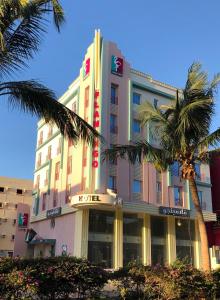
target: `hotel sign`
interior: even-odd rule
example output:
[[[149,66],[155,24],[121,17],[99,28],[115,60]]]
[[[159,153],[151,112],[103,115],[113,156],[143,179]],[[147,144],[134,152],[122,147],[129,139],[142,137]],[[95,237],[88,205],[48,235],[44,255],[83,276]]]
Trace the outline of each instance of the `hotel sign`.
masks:
[[[83,66],[83,77],[85,78],[89,75],[90,71],[90,58],[86,59],[86,60]]]
[[[28,213],[19,213],[18,218],[18,227],[22,228],[26,228],[28,225]]]
[[[77,195],[72,197],[71,200],[71,204],[72,206],[91,205],[95,204],[98,205],[114,205],[115,200],[112,196],[105,194],[83,194],[81,195]]]
[[[119,57],[113,55],[112,57],[111,64],[111,73],[116,74],[114,75],[122,76],[123,74],[123,59]]]
[[[94,97],[94,109],[93,122],[93,126],[97,131],[100,127],[100,119],[99,104],[99,100],[100,94],[99,90],[95,90]],[[92,167],[94,168],[98,168],[99,164],[99,141],[100,140],[96,139],[93,146],[92,157]]]
[[[160,206],[159,209],[159,213],[163,215],[170,215],[182,217],[189,217],[190,215],[190,210],[180,208],[176,208],[166,207]]]
[[[63,208],[59,207],[53,209],[47,210],[46,215],[47,218],[53,218],[61,215],[62,209]]]

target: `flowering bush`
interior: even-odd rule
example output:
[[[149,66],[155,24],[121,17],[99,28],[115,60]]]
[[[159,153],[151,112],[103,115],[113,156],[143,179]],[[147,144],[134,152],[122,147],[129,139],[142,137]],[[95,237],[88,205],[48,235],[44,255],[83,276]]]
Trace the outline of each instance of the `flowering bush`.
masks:
[[[120,269],[114,273],[113,282],[117,288],[121,298],[124,299],[155,299],[159,300],[196,299],[215,299],[215,296],[220,294],[220,273],[216,271],[214,274],[207,274],[194,268],[190,265],[177,260],[172,266],[162,266],[158,265],[154,266],[145,266],[137,265],[134,263],[125,268]],[[216,290],[218,286],[219,290]]]
[[[14,259],[8,258],[0,260],[0,299],[67,299],[70,294],[74,294],[78,297],[89,297],[97,294],[107,281],[108,279],[108,273],[101,268],[91,264],[86,260],[79,259],[72,257],[55,257],[57,258],[25,259]]]

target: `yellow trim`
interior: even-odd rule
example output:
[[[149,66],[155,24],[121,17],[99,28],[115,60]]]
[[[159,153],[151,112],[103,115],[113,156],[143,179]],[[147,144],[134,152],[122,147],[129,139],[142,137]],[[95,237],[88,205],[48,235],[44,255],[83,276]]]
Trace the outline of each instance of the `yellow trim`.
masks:
[[[75,214],[75,224],[74,243],[74,251],[73,255],[77,257],[80,257],[87,258],[88,250],[88,231],[89,215],[89,211],[87,210],[78,210]]]
[[[114,241],[113,246],[114,250],[113,251],[113,256],[114,266],[113,264],[114,269],[119,269],[117,268],[123,267],[123,214],[121,209],[119,208],[117,208],[115,213],[114,228]]]
[[[142,263],[145,265],[150,265],[151,263],[151,232],[150,219],[150,215],[146,214],[144,214],[143,222],[142,235]]]
[[[174,262],[176,258],[176,240],[175,223],[175,218],[172,216],[168,216],[167,219],[167,246],[166,244],[167,252],[167,259],[169,264],[170,264]]]
[[[198,225],[198,221],[196,219],[195,221],[195,234],[194,251],[194,266],[199,269],[201,265],[201,259],[200,242],[200,238]]]

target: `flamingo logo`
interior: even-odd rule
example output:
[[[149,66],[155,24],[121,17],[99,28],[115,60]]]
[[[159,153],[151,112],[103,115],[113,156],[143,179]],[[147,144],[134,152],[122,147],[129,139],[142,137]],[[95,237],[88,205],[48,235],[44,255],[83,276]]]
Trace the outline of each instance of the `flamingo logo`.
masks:
[[[121,76],[122,76],[123,72],[123,59],[119,57],[113,55],[112,58],[111,72],[114,74]]]

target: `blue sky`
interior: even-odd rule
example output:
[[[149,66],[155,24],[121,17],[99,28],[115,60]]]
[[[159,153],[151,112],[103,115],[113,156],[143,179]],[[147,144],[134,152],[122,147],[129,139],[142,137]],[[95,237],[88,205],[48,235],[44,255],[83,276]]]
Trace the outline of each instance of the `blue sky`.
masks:
[[[96,28],[100,28],[104,39],[116,42],[128,61],[131,63],[132,67],[152,75],[154,78],[178,87],[183,87],[185,82],[187,69],[193,61],[200,61],[211,77],[220,70],[220,20],[219,16],[220,6],[220,0],[205,1],[197,0],[178,1],[174,0],[156,0],[152,1],[146,0],[110,0],[62,0],[66,16],[66,23],[62,29],[61,34],[57,34],[51,23],[48,33],[45,37],[41,50],[29,64],[29,68],[18,74],[14,75],[13,80],[38,79],[56,92],[58,96],[62,94],[77,75],[86,49],[91,42]],[[7,99],[1,98],[0,123],[0,138],[1,142],[0,153],[0,175],[23,178],[33,178],[36,140],[36,131],[37,119],[14,109],[8,108]],[[220,126],[220,107],[219,102],[216,108],[216,115],[212,125],[213,129]],[[217,102],[220,101],[220,97],[216,96]]]

